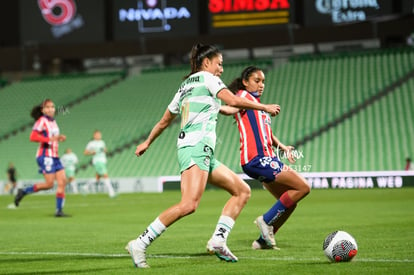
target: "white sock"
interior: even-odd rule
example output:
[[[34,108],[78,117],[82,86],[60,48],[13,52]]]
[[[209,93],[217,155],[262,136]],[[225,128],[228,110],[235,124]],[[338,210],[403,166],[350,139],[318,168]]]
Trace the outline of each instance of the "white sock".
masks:
[[[222,215],[220,217],[215,230],[213,234],[212,239],[219,242],[226,242],[229,234],[235,223],[235,222],[231,217]]]
[[[158,237],[166,230],[166,226],[160,221],[158,217],[147,227],[147,229],[135,240],[137,240],[137,244],[141,249],[145,249]]]
[[[107,188],[108,189],[108,193],[110,197],[114,197],[115,196],[115,192],[110,182],[110,179],[109,178],[105,178],[104,177],[103,182]]]

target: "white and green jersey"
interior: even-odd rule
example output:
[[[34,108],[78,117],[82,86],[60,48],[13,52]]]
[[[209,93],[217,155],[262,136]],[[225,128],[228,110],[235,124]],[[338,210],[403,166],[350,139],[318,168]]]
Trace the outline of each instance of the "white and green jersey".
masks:
[[[93,164],[98,163],[106,163],[107,159],[106,158],[105,148],[106,148],[105,142],[102,140],[92,140],[87,144],[86,149],[87,150],[96,153],[93,155],[92,162]]]
[[[177,143],[177,147],[193,146],[200,142],[209,146],[214,150],[216,142],[216,129],[217,115],[220,108],[221,102],[217,97],[218,92],[227,87],[219,78],[208,72],[203,71],[193,74],[183,81],[178,91],[169,105],[168,108],[171,113],[177,114],[181,113],[181,129]]]
[[[76,155],[72,152],[70,153],[65,153],[60,159],[63,165],[66,170],[74,171],[76,170],[76,166],[78,162],[78,159]]]

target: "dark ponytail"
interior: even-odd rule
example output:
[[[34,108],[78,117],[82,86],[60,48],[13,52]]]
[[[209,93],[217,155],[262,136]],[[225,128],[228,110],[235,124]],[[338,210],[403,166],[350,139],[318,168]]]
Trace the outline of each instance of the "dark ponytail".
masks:
[[[192,71],[183,78],[185,79],[187,78],[191,75],[199,71],[200,71],[204,58],[207,58],[211,60],[211,59],[220,54],[220,51],[215,47],[211,45],[204,45],[199,43],[199,44],[194,45],[191,51],[190,62],[191,70]]]
[[[235,94],[240,90],[244,89],[244,85],[243,85],[241,77],[239,77],[235,79],[228,85],[227,84],[228,89],[234,94]]]
[[[30,115],[36,122],[43,114],[42,110],[46,103],[51,102],[53,101],[50,99],[44,99],[41,104],[34,106],[31,111]]]
[[[263,71],[261,69],[255,66],[248,66],[242,71],[241,76],[235,79],[228,85],[228,89],[234,93],[235,95],[239,90],[243,90],[246,88],[243,83],[243,80],[248,81],[249,77],[255,72],[259,71]]]
[[[31,111],[30,116],[36,121],[43,115],[42,111],[42,107],[41,105],[37,105],[33,107]]]

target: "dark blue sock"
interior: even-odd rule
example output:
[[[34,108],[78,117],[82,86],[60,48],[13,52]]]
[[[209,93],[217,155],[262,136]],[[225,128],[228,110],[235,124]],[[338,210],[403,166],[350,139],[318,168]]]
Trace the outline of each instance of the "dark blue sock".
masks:
[[[263,220],[269,225],[273,224],[281,215],[285,212],[286,208],[280,200],[278,200],[263,216]]]
[[[257,238],[257,242],[261,244],[262,245],[266,245],[266,241],[263,239],[261,235],[260,235],[258,239]]]
[[[30,194],[34,192],[34,186],[33,185],[28,187],[27,187],[22,190],[27,194]]]
[[[60,197],[56,197],[56,210],[59,211],[57,212],[62,211],[64,198]]]

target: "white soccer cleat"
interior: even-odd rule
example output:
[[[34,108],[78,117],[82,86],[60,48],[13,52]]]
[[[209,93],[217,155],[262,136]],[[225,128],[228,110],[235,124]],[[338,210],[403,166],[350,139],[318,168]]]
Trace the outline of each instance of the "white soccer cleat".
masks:
[[[132,258],[134,266],[138,268],[147,268],[151,267],[147,264],[146,259],[145,250],[140,250],[142,249],[138,248],[135,242],[137,241],[135,240],[131,240],[127,245],[125,248],[128,252]]]
[[[276,246],[276,245],[272,247],[273,246],[269,246],[265,243],[261,244],[259,241],[255,240],[254,240],[252,244],[252,249],[255,250],[267,249],[280,250],[280,248]]]
[[[216,242],[211,239],[210,239],[207,244],[207,252],[212,255],[214,254],[221,260],[228,262],[237,262],[238,258],[233,254],[227,246],[225,242]]]
[[[276,246],[276,242],[274,236],[273,230],[273,226],[271,225],[267,225],[265,221],[263,220],[263,216],[259,216],[254,222],[260,231],[261,233],[262,238],[264,239],[267,245],[267,246],[274,247]]]
[[[10,209],[17,209],[16,205],[13,203],[9,204],[8,204],[7,208]]]

